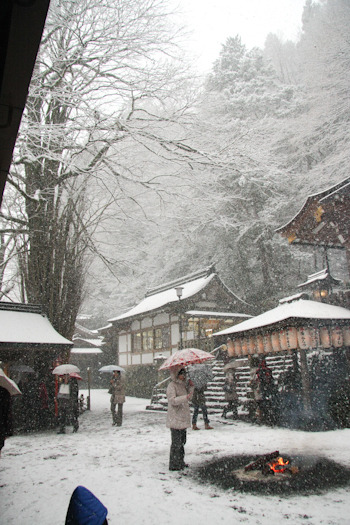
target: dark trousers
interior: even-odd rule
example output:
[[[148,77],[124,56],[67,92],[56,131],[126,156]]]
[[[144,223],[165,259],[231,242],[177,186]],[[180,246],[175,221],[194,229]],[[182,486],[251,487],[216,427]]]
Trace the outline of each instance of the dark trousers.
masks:
[[[192,423],[194,426],[197,422],[198,417],[199,413],[199,410],[202,410],[203,418],[205,424],[209,424],[208,412],[207,409],[206,405],[196,406],[195,404],[192,419]]]
[[[116,414],[116,408],[117,404],[112,402],[111,403],[111,409],[113,420],[113,425],[121,426],[122,425],[123,413],[123,403],[118,403],[118,410]]]
[[[171,446],[170,451],[169,470],[181,470],[185,467],[184,458],[185,453],[184,450],[184,446],[186,442],[187,433],[185,429],[181,430],[175,429],[171,429]]]
[[[237,402],[235,401],[229,401],[227,406],[225,408],[224,406],[222,417],[226,418],[226,416],[228,412],[232,412],[233,414],[233,418],[236,419],[238,418],[238,411]]]
[[[70,424],[69,417],[71,405],[70,399],[60,398],[58,400],[58,421],[60,433],[65,431],[65,426]]]

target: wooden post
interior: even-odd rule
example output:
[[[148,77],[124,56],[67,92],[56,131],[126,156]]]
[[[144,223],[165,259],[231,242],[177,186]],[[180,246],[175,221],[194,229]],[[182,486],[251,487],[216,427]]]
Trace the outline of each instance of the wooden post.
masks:
[[[300,349],[300,367],[302,386],[302,395],[304,408],[305,412],[309,412],[311,409],[311,402],[310,381],[308,368],[307,363],[306,352],[304,349]]]
[[[90,410],[91,408],[90,388],[91,386],[91,368],[89,367],[87,368],[88,378],[88,388],[87,405],[87,410]]]

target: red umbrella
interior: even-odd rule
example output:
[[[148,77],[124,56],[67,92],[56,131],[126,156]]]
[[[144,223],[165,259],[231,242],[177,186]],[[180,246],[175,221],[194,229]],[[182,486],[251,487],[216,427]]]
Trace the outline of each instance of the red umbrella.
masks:
[[[82,378],[77,372],[73,372],[69,374],[70,377],[75,378],[79,380],[82,380]]]
[[[177,351],[171,356],[167,359],[159,369],[160,370],[168,369],[195,364],[202,363],[210,359],[214,359],[214,356],[211,354],[202,350],[194,348],[187,348],[182,350]]]

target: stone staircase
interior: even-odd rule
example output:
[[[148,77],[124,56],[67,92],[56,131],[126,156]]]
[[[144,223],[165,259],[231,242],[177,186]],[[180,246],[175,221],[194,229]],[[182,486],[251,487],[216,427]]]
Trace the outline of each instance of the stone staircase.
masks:
[[[222,360],[216,359],[212,361],[213,380],[209,382],[205,393],[207,406],[209,415],[221,415],[224,407],[227,403],[225,400],[223,387],[225,378],[224,368],[224,364]],[[247,358],[239,359],[238,366],[235,370],[237,378],[237,391],[239,399],[239,403],[238,412],[240,417],[244,418],[249,415],[250,392],[251,390],[249,385],[250,379],[250,370]],[[145,408],[149,410],[167,411],[167,405],[166,390],[170,379],[168,378],[154,387],[150,404]],[[272,370],[275,382],[277,382],[281,374],[292,366],[292,357],[289,355],[274,355],[265,357],[267,364]]]

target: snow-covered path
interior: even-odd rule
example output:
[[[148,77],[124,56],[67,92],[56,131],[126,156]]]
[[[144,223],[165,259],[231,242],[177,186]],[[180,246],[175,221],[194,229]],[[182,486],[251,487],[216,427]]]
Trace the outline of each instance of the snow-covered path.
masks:
[[[108,509],[108,523],[118,525],[170,525],[174,524],[191,525],[216,524],[222,522],[276,525],[285,522],[292,524],[350,524],[350,505],[349,488],[338,489],[319,495],[291,497],[264,497],[225,490],[193,480],[190,475],[168,471],[170,432],[165,426],[165,413],[145,411],[148,400],[128,398],[124,406],[125,417],[122,427],[112,427],[109,409],[109,396],[105,390],[94,390],[91,394],[92,410],[80,416],[80,428],[77,434],[71,433],[71,427],[65,435],[48,432],[14,436],[7,440],[0,461],[0,525],[63,525],[71,494],[77,485],[83,485],[93,492]],[[350,429],[328,432],[310,433],[256,426],[244,423],[225,424],[212,417],[213,430],[196,432],[189,430],[186,448],[186,461],[193,467],[209,460],[231,454],[262,454],[277,449],[290,454],[319,454],[350,466]]]

